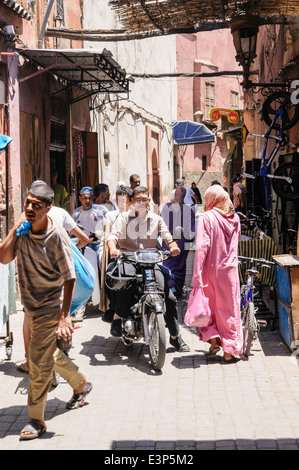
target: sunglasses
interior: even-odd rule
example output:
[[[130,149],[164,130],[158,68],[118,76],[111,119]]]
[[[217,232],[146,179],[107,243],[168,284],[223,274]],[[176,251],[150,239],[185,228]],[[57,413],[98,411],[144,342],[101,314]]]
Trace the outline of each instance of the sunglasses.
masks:
[[[147,198],[137,198],[139,197],[135,198],[135,201],[139,203],[144,203],[148,202],[149,199]]]

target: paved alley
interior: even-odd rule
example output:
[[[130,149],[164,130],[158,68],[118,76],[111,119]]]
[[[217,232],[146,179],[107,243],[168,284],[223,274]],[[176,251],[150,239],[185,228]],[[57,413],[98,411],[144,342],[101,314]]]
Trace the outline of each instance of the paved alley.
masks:
[[[189,451],[222,449],[231,450],[282,449],[299,450],[299,372],[298,363],[277,332],[267,328],[261,330],[259,340],[255,342],[251,356],[235,364],[224,364],[220,354],[208,359],[204,356],[208,346],[198,340],[196,330],[183,326],[183,315],[188,301],[182,299],[179,303],[181,328],[184,339],[191,347],[191,353],[177,353],[169,344],[166,362],[162,373],[154,372],[150,366],[147,348],[141,341],[128,349],[120,339],[109,336],[109,325],[102,321],[100,312],[90,309],[80,329],[75,330],[70,356],[86,371],[93,387],[85,405],[77,410],[67,411],[65,406],[73,392],[62,377],[57,388],[49,393],[46,410],[47,432],[38,440],[26,442],[18,440],[18,433],[28,421],[27,408],[28,376],[17,371],[16,366],[24,360],[22,333],[22,323],[23,315],[21,311],[11,316],[11,329],[15,338],[11,361],[4,360],[3,347],[1,348],[0,375],[0,449],[22,450],[27,449],[57,450],[62,449],[81,450],[85,449],[114,451],[121,450]],[[192,259],[189,263],[188,280],[192,269]]]

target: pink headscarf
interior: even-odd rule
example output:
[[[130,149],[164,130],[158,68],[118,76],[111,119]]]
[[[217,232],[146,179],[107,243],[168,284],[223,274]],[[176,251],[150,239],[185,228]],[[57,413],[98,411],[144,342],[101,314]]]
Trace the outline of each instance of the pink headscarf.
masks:
[[[206,211],[213,209],[215,209],[219,212],[226,217],[233,216],[235,212],[233,204],[228,194],[220,185],[216,184],[208,188],[204,195],[205,203],[206,207]]]

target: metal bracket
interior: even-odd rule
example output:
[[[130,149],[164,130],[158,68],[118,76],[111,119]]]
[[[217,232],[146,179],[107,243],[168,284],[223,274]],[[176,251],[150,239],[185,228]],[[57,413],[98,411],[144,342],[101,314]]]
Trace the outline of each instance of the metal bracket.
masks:
[[[251,81],[249,81],[244,84],[244,88],[249,89],[251,89],[253,93],[257,93],[261,92],[262,96],[266,96],[273,93],[273,88],[277,89],[278,90],[282,89],[286,89],[290,87],[290,83],[286,82],[287,83],[272,83],[274,82],[268,83],[255,83]]]

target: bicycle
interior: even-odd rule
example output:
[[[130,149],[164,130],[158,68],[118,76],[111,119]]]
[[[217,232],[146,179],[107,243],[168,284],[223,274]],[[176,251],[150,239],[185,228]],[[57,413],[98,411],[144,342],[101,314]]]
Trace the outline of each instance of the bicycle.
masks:
[[[258,338],[260,327],[256,317],[257,308],[255,307],[254,300],[255,293],[254,292],[255,288],[254,281],[256,277],[259,278],[260,274],[256,268],[252,266],[254,261],[264,266],[271,267],[268,265],[273,265],[276,263],[260,258],[260,259],[238,256],[238,259],[245,262],[250,260],[251,266],[246,271],[247,278],[246,283],[242,284],[240,290],[241,298],[240,303],[241,319],[243,334],[243,353],[245,357],[249,356],[253,342]]]
[[[245,124],[242,127],[243,143],[245,143],[248,135],[265,138],[262,154],[260,172],[254,176],[247,173],[243,173],[243,178],[250,178],[255,179],[257,175],[263,177],[267,207],[269,198],[266,178],[272,179],[272,187],[278,197],[287,199],[294,200],[299,198],[299,162],[286,162],[276,168],[273,174],[269,173],[270,166],[281,147],[288,145],[299,152],[298,144],[294,144],[290,142],[284,132],[294,126],[299,120],[299,106],[292,103],[291,98],[291,93],[284,91],[277,91],[269,96],[265,101],[262,108],[262,115],[263,119],[269,127],[265,134],[258,134],[249,132]],[[275,146],[267,159],[267,152],[269,140],[275,140]],[[278,131],[278,135],[271,134],[273,130]]]
[[[236,212],[239,216],[241,225],[242,233],[246,232],[249,234],[254,231],[258,230],[261,234],[270,235],[271,231],[271,225],[273,218],[270,211],[265,211],[265,213],[261,216],[255,214],[250,210],[245,214],[240,212]]]

